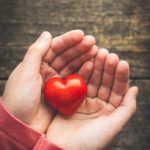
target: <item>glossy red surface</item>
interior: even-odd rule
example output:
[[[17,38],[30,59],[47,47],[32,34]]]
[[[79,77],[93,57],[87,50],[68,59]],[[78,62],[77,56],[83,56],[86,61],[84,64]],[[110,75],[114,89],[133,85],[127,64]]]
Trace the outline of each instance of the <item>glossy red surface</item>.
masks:
[[[52,107],[56,109],[60,112],[68,116],[69,115],[71,115],[76,112],[76,111],[82,103],[84,99],[87,92],[87,87],[86,83],[83,78],[76,74],[75,74],[67,77],[66,80],[63,79],[59,77],[55,77],[48,80],[45,85],[44,87],[44,91],[45,99]]]

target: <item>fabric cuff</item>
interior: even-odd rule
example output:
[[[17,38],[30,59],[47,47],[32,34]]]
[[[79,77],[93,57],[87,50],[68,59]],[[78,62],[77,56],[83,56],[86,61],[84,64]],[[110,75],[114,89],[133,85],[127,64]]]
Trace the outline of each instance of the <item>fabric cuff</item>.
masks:
[[[10,138],[13,139],[14,143],[18,143],[23,146],[20,147],[24,147],[24,146],[28,149],[34,148],[32,149],[37,150],[46,150],[50,149],[55,150],[62,150],[62,149],[53,144],[47,140],[46,141],[45,135],[38,132],[34,130],[30,127],[17,118],[15,116],[8,112],[4,105],[2,101],[2,97],[0,97],[0,130],[4,133]]]

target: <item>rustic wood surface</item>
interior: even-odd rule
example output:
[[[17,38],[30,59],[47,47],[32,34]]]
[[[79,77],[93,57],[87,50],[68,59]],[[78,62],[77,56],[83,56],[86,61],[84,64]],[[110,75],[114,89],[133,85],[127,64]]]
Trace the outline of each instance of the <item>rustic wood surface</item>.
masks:
[[[135,84],[139,86],[140,92],[138,99],[138,111],[120,135],[118,136],[110,147],[111,150],[150,150],[150,108],[150,33],[150,0],[77,0],[37,0],[0,0],[0,72],[0,94],[2,95],[6,81],[10,73],[16,65],[20,62],[24,55],[28,46],[34,41],[43,30],[47,30],[52,33],[53,37],[70,30],[78,28],[84,30],[86,34],[90,34],[96,37],[97,45],[100,47],[106,47],[112,52],[116,52],[123,59],[129,61],[131,68],[131,85]]]

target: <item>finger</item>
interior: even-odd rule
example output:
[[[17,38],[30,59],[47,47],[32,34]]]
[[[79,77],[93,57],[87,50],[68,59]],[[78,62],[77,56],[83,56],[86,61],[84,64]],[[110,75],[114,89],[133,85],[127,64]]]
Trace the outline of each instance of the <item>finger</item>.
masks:
[[[111,94],[109,99],[109,103],[113,105],[115,107],[119,106],[128,88],[129,80],[129,66],[127,62],[125,61],[120,61],[117,66],[116,72],[115,74],[115,78]]]
[[[129,88],[119,107],[109,116],[109,121],[110,123],[115,125],[116,124],[118,125],[116,126],[115,126],[117,131],[119,132],[124,126],[135,112],[136,110],[136,99],[138,92],[138,88],[136,87],[133,87]]]
[[[95,43],[95,39],[91,36],[85,36],[85,38],[78,44],[70,48],[63,53],[56,57],[52,63],[51,64],[51,65],[54,69],[58,71],[62,70],[67,63],[71,60],[78,57],[84,53],[88,51],[90,50],[88,49],[92,49],[91,48]]]
[[[57,73],[53,68],[48,65],[49,64],[43,61],[41,64],[40,71],[40,73],[44,82],[43,83],[47,81],[48,79],[57,75]]]
[[[90,97],[94,97],[96,96],[98,91],[99,85],[101,81],[103,71],[106,58],[108,54],[108,50],[104,49],[100,49],[97,54],[96,58],[95,59],[93,73],[92,71],[91,77],[88,84],[88,96]]]
[[[93,68],[94,65],[92,61],[88,61],[84,63],[81,67],[78,73],[80,76],[84,78],[87,83],[92,72]]]
[[[98,95],[99,98],[105,101],[108,101],[110,94],[113,83],[115,77],[115,73],[116,67],[119,61],[119,59],[117,55],[113,53],[109,53],[111,54],[107,54],[109,55],[107,56],[104,68],[102,79],[102,81],[99,88]]]
[[[62,77],[64,77],[68,76],[68,75],[73,73],[77,71],[81,66],[82,64],[88,60],[90,60],[90,59],[95,57],[98,51],[98,50],[97,46],[94,45],[89,51],[83,54],[77,58],[74,59],[67,64],[59,73]]]
[[[84,32],[81,30],[73,30],[71,31],[66,33],[54,38],[52,41],[52,44],[50,49],[46,55],[44,60],[49,63],[51,63],[51,62],[56,56],[64,51],[69,48],[75,45],[81,41],[84,37]]]
[[[46,31],[44,32],[43,32],[40,36],[36,41],[36,42],[31,45],[28,50],[23,60],[22,65],[24,73],[28,74],[39,73],[39,69],[40,69],[41,62],[44,56],[48,50],[51,44],[51,40],[52,38],[50,33]]]

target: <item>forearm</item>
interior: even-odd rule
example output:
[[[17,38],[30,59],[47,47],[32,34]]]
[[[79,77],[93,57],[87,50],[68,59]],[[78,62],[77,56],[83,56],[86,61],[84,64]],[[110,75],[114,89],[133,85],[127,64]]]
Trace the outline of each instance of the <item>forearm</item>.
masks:
[[[15,117],[7,111],[2,101],[2,98],[0,98],[0,149],[5,149],[9,150],[14,149],[20,149],[24,150],[29,149],[35,149],[33,150],[40,149],[44,150],[48,149],[57,150],[63,150],[45,139],[45,135],[43,134],[41,134],[34,130],[24,123]]]

